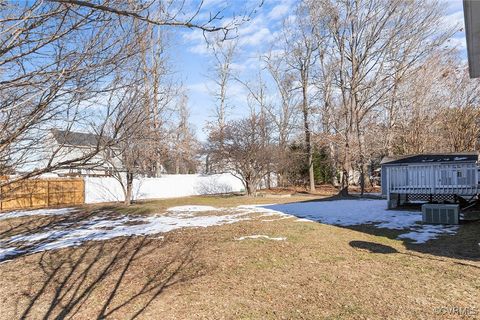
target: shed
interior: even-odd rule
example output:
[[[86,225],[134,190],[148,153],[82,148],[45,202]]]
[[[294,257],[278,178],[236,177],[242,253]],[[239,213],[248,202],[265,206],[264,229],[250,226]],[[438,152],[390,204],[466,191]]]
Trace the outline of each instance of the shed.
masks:
[[[381,170],[382,194],[387,197],[389,209],[408,202],[459,202],[463,199],[467,201],[472,199],[478,195],[479,170],[478,163],[479,156],[478,152],[465,152],[463,153],[421,154],[388,157],[384,157],[381,162]]]

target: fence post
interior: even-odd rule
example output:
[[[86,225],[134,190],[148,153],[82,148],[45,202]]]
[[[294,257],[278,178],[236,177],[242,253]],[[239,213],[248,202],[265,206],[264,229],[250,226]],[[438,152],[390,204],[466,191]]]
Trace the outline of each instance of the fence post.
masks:
[[[47,200],[47,207],[51,206],[50,205],[50,182],[51,181],[47,180],[47,194],[46,192]]]
[[[28,192],[30,195],[30,208],[33,208],[33,194],[32,189]],[[27,185],[28,187],[28,182]]]

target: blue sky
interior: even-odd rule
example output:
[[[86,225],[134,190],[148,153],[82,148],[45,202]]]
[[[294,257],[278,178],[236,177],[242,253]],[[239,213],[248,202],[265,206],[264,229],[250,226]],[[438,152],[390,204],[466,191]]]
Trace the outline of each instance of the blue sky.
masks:
[[[207,89],[213,85],[208,77],[211,64],[211,52],[206,47],[202,32],[185,30],[174,40],[174,44],[170,50],[174,70],[186,88],[189,99],[189,106],[191,113],[191,122],[195,127],[199,138],[203,140],[205,136],[203,128],[207,121],[212,119],[214,101]],[[258,64],[258,55],[267,51],[280,28],[284,19],[293,11],[296,1],[292,0],[265,0],[264,4],[259,8],[250,21],[241,26],[238,31],[239,52],[234,65],[237,72],[246,77],[253,74]],[[240,12],[246,7],[251,8],[255,7],[255,2],[215,0],[206,0],[203,7],[203,11],[214,11],[227,8],[229,12],[235,11]],[[463,27],[463,9],[461,0],[440,1],[446,6],[445,24],[459,26],[459,30]],[[232,81],[228,92],[235,97],[230,102],[235,108],[231,117],[237,117],[245,113],[246,107],[245,103],[246,93],[241,84]],[[458,48],[466,60],[466,47],[464,31],[459,31],[449,41],[449,46]]]

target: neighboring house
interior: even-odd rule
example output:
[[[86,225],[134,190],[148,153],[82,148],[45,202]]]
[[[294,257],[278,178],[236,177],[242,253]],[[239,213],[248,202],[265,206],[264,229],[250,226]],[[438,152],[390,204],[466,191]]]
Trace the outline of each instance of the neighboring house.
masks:
[[[75,163],[69,164],[60,169],[55,170],[54,173],[60,176],[111,176],[113,172],[113,167],[122,168],[122,163],[121,158],[117,155],[115,147],[106,149],[100,148],[100,152],[96,153],[97,147],[102,144],[102,137],[95,134],[66,131],[52,129],[47,142],[47,160],[52,159],[52,165],[62,162],[77,159],[91,154],[95,154],[83,161]]]
[[[474,199],[478,193],[479,169],[478,164],[479,156],[478,152],[467,152],[463,153],[429,154],[421,154],[391,157],[385,157],[381,163],[381,172],[382,194],[387,196],[389,209],[405,203],[414,201],[435,202],[454,202],[469,201]]]

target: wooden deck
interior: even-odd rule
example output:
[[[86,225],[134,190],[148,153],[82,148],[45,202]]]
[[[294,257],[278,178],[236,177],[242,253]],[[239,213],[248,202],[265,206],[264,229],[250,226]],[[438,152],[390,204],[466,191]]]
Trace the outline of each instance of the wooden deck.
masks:
[[[478,193],[478,168],[476,164],[472,163],[462,163],[458,164],[424,164],[406,165],[387,167],[387,175],[388,193],[409,194],[453,194],[463,196],[472,196]]]

